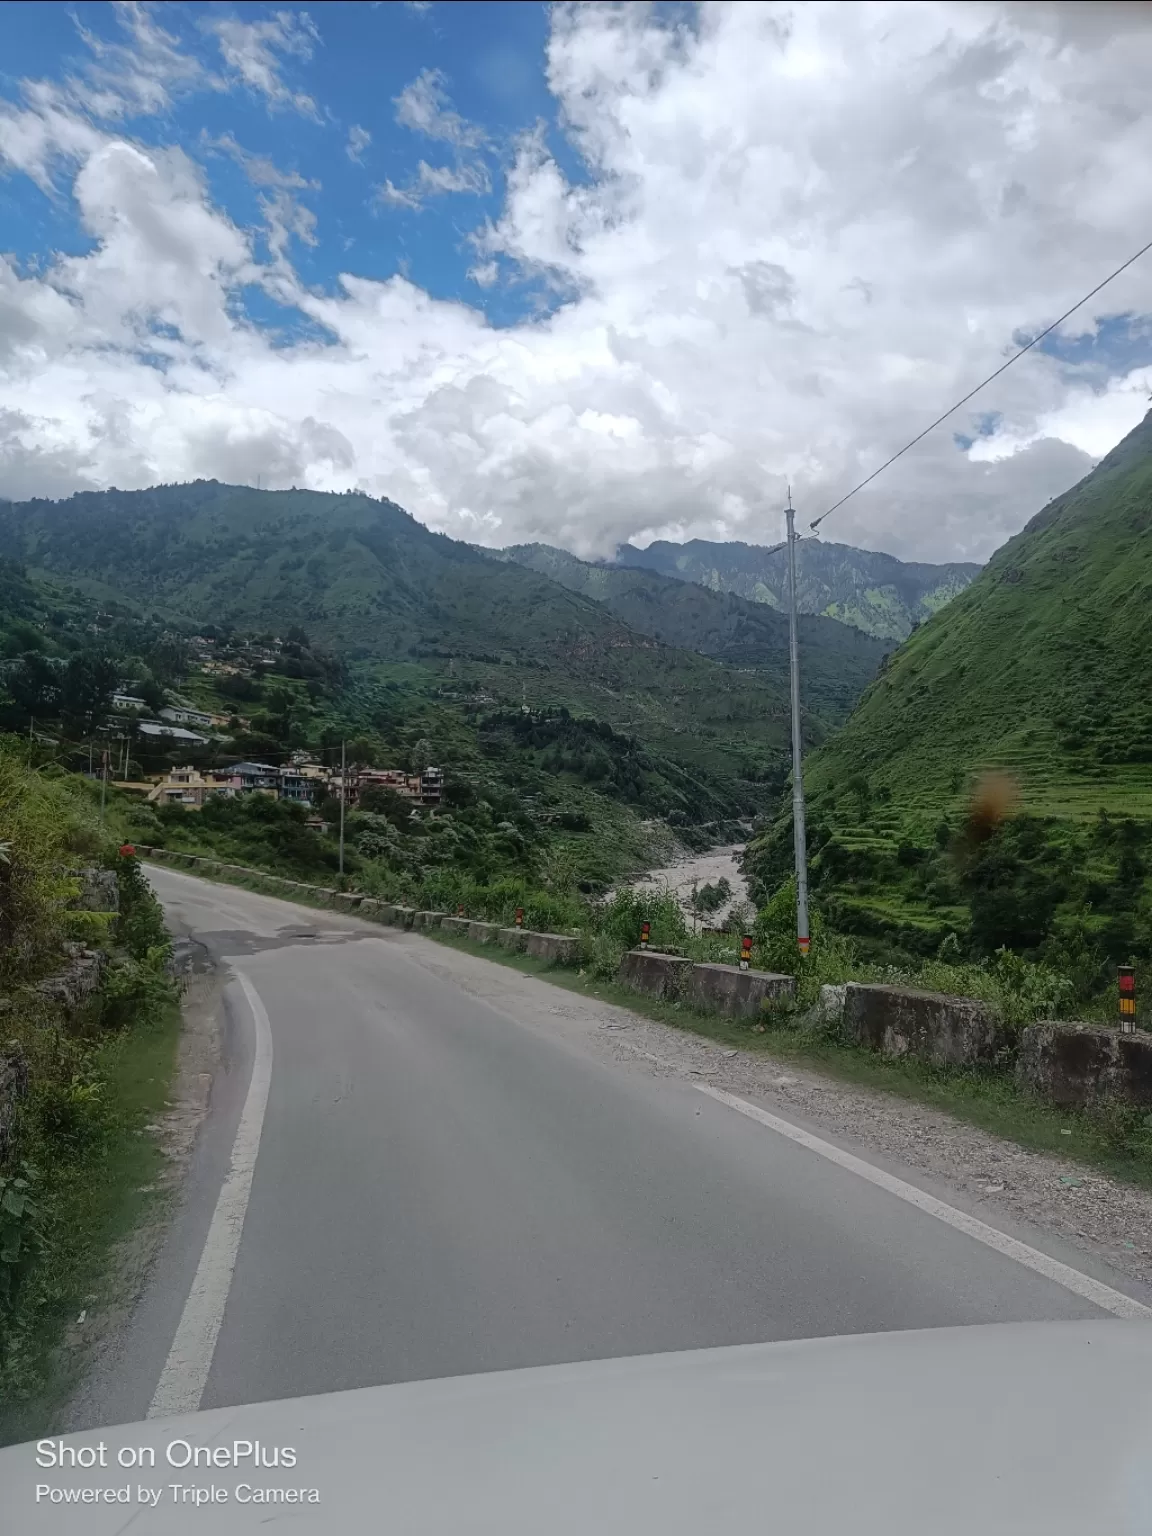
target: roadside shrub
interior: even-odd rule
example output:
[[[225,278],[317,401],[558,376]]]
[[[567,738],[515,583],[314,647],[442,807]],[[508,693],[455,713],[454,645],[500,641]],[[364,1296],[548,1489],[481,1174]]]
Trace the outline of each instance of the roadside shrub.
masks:
[[[67,902],[75,890],[69,867],[88,842],[83,799],[66,783],[29,771],[13,749],[0,746],[0,840],[7,850],[0,864],[0,982],[36,973],[57,951],[65,930]]]
[[[164,924],[162,910],[145,878],[137,860],[132,857],[117,858],[116,869],[119,897],[119,913],[114,926],[115,941],[140,961],[158,947],[168,951],[170,940]]]
[[[917,967],[885,967],[878,970],[874,979],[894,985],[903,985],[979,1000],[1008,1027],[1017,1030],[1036,1020],[1066,1017],[1074,996],[1074,988],[1068,978],[1045,965],[1028,960],[1005,948],[1000,948],[990,960],[971,963],[950,963],[945,959],[930,960]]]
[[[105,1101],[105,1084],[89,1069],[82,1069],[63,1079],[49,1078],[36,1085],[32,1097],[31,1109],[41,1136],[50,1142],[54,1156],[87,1153],[101,1140],[107,1129],[107,1107]]]
[[[582,929],[587,923],[587,908],[576,895],[545,892],[532,892],[524,902],[525,924],[530,929],[547,932],[563,932]]]
[[[175,983],[166,970],[170,947],[166,939],[164,943],[152,947],[140,958],[129,955],[116,959],[107,970],[101,991],[102,1021],[105,1027],[116,1029],[131,1028],[137,1021],[152,1017],[176,999]]]
[[[36,1167],[23,1162],[16,1168],[0,1173],[0,1312],[7,1311],[15,1300],[20,1284],[43,1244],[41,1223],[42,1213],[35,1193],[39,1175]]]
[[[614,980],[627,947],[622,941],[608,933],[602,932],[594,935],[589,941],[586,968],[589,974],[596,979],[603,981]]]
[[[626,948],[632,948],[639,944],[642,923],[647,920],[651,924],[650,943],[654,948],[681,948],[688,942],[690,935],[683,913],[675,897],[669,890],[647,891],[626,888],[620,890],[600,909],[597,930],[616,939]]]

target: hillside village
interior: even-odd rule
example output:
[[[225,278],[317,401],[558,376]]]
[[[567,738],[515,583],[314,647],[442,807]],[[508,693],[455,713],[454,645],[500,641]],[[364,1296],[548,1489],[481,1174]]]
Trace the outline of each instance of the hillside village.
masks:
[[[110,742],[101,771],[120,790],[142,796],[147,803],[199,810],[211,798],[233,799],[250,793],[317,808],[330,798],[355,808],[366,789],[386,790],[427,809],[441,805],[444,770],[427,764],[414,773],[400,767],[353,761],[343,767],[323,763],[315,753],[295,748],[281,764],[243,759],[212,765],[202,759],[225,755],[236,734],[251,731],[252,721],[247,716],[208,707],[196,708],[185,696],[168,690],[163,703],[153,708],[147,698],[132,692],[130,679],[111,695],[111,710],[100,733]],[[285,641],[278,637],[234,638],[218,643],[215,635],[194,634],[189,640],[191,680],[204,692],[216,688],[224,678],[253,680],[285,663]],[[130,777],[133,764],[182,753],[192,760],[171,762],[161,771]],[[317,814],[306,821],[311,829],[325,832],[328,822]],[[287,645],[299,654],[303,635]]]

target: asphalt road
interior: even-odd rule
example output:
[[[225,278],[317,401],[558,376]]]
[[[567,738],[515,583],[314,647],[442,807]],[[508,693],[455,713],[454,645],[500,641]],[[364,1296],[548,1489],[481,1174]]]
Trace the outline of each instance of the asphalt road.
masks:
[[[385,1383],[542,1364],[787,1338],[1013,1320],[1101,1316],[1092,1303],[873,1183],[641,1060],[621,1061],[605,1049],[603,1030],[556,1006],[568,993],[428,940],[157,869],[149,873],[175,928],[204,946],[227,980],[225,1050],[180,1207],[144,1295],[117,1351],[90,1389],[75,1427],[138,1420],[147,1413],[222,1406]]]

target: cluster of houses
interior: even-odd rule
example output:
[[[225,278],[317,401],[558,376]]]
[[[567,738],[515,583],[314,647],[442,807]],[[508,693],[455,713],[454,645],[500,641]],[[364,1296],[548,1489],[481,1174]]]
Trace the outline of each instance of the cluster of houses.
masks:
[[[246,761],[219,768],[174,767],[152,784],[145,798],[151,803],[180,805],[188,809],[199,809],[213,796],[233,797],[253,793],[305,804],[316,804],[330,797],[343,800],[347,806],[355,806],[366,788],[388,789],[420,806],[433,808],[440,805],[443,791],[443,770],[429,767],[419,774],[409,774],[400,769],[348,768],[346,784],[339,770],[330,769],[298,752],[291,763],[281,766]]]
[[[173,705],[166,705],[154,712],[154,719],[136,719],[135,726],[136,733],[146,740],[160,742],[165,741],[190,746],[207,744],[210,738],[203,732],[221,729],[229,724],[230,716]],[[112,695],[112,708],[119,714],[152,713],[145,700],[128,693],[119,692]]]

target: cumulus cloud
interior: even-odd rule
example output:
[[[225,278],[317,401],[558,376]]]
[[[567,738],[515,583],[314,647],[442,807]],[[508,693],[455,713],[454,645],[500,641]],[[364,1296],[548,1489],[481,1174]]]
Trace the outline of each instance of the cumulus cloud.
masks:
[[[142,485],[203,475],[389,494],[436,528],[495,544],[538,538],[601,554],[620,540],[696,536],[775,541],[788,481],[805,517],[816,516],[1145,240],[1152,221],[1152,28],[1134,21],[1103,26],[1095,8],[977,3],[776,6],[741,1],[702,7],[686,24],[650,7],[579,5],[552,10],[547,66],[560,124],[583,166],[571,176],[537,130],[514,149],[500,211],[475,237],[474,282],[526,278],[554,294],[550,312],[497,328],[475,306],[435,299],[403,276],[382,282],[346,272],[331,293],[303,285],[291,268],[286,240],[265,260],[219,207],[187,154],[130,144],[47,90],[0,115],[0,153],[33,176],[65,154],[91,250],[24,270],[0,259],[0,495],[57,494],[84,485]],[[983,558],[1143,416],[1152,382],[1146,355],[1114,362],[1067,348],[1031,355],[824,524],[825,536],[920,559]],[[407,125],[468,163],[480,156],[479,132],[454,113],[441,77],[425,74],[400,97]],[[1063,327],[1062,342],[1094,334],[1098,315],[1152,313],[1152,266],[1146,259]],[[269,337],[245,317],[241,294],[261,282],[302,317],[298,340]],[[417,206],[441,170],[431,165],[380,198]]]

